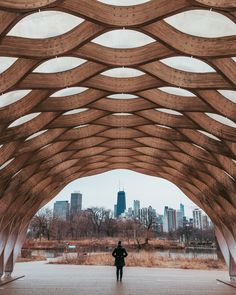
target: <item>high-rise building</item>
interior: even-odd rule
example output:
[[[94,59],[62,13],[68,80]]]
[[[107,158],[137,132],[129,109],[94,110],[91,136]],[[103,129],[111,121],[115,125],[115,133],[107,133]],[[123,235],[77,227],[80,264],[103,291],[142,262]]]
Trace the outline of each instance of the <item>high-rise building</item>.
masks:
[[[156,209],[154,209],[150,204],[148,208],[149,214],[153,214],[151,215],[156,216]]]
[[[193,218],[189,218],[189,222],[188,223],[190,228],[193,228]]]
[[[176,210],[172,208],[168,208],[168,206],[166,206],[164,207],[163,224],[163,232],[167,233],[170,232],[177,231],[175,230],[183,226],[184,214],[183,216],[184,208],[184,207],[181,203],[180,205],[180,209],[182,210]]]
[[[183,211],[179,210],[177,210],[176,215],[176,225],[177,229],[179,228],[183,228],[183,217],[184,219]]]
[[[73,192],[75,193],[71,193],[71,197],[70,212],[71,217],[72,217],[76,214],[80,212],[82,209],[82,194],[78,192]]]
[[[164,208],[163,223],[163,232],[168,233],[168,206],[165,206]]]
[[[141,209],[140,212],[140,219],[142,224],[147,225],[148,221],[148,208],[145,207]]]
[[[53,214],[54,218],[58,218],[64,220],[68,220],[69,218],[69,202],[67,201],[56,201],[54,204]]]
[[[156,225],[157,229],[158,234],[159,233],[163,233],[163,215],[157,215]]]
[[[150,227],[155,231],[157,231],[157,216],[156,209],[152,208],[152,206],[149,206],[148,209],[148,213],[147,211],[148,217],[146,226],[147,225],[148,227],[152,226]]]
[[[181,202],[180,205],[180,210],[182,213],[183,218],[185,215],[185,211],[184,206]]]
[[[134,217],[139,218],[140,218],[140,201],[138,200],[134,200],[133,203],[134,213]]]
[[[152,208],[152,213],[153,217],[157,218],[155,217],[157,217],[157,213],[156,209]]]
[[[153,214],[153,210],[152,206],[149,206],[147,209],[147,222],[146,220],[147,224],[145,225],[148,225],[153,222],[154,218]]]
[[[204,230],[208,230],[209,228],[209,223],[208,216],[206,215],[202,215],[202,229]]]
[[[119,191],[117,195],[117,217],[118,217],[123,213],[125,212],[126,208],[126,199],[125,192],[123,191]]]
[[[188,224],[189,226],[189,223],[185,215],[183,218],[183,225],[184,229]]]
[[[202,211],[199,209],[197,208],[193,210],[193,227],[198,229],[202,229]]]
[[[127,213],[128,218],[131,218],[133,215],[133,211],[132,207],[129,207]]]
[[[168,232],[171,232],[176,230],[176,210],[171,208],[168,208],[167,212],[168,220]]]

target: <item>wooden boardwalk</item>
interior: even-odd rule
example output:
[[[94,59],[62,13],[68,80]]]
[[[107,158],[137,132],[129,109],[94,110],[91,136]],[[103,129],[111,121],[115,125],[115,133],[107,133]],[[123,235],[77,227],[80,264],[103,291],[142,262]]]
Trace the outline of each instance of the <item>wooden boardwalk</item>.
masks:
[[[43,262],[31,262],[29,263],[20,263],[16,264],[15,275],[25,275],[25,277],[0,288],[0,295],[86,295],[144,295],[199,295],[231,295],[235,294],[235,289],[216,281],[216,279],[228,280],[227,272],[219,271],[203,271],[170,269],[146,268],[125,268],[124,273],[124,279],[122,283],[117,283],[115,279],[115,271],[114,267],[94,266],[52,265],[46,264]]]

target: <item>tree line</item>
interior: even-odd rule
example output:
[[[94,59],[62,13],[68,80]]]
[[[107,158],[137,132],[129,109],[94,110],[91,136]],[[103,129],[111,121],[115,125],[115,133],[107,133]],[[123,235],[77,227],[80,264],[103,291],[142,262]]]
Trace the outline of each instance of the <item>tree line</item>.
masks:
[[[141,224],[138,220],[128,219],[114,219],[111,210],[108,210],[102,207],[93,207],[86,210],[79,212],[67,220],[60,219],[53,216],[52,210],[48,208],[44,208],[38,211],[38,212],[33,218],[29,226],[28,233],[28,237],[39,239],[45,238],[49,240],[77,240],[81,238],[104,237],[114,237],[121,236],[128,239],[134,238],[138,240],[141,237],[146,236],[146,242],[155,234],[151,229],[150,221],[147,225]]]
[[[154,216],[149,214],[146,219],[141,222],[138,218],[128,219],[114,219],[111,210],[108,210],[102,207],[91,207],[72,216],[67,220],[60,219],[53,216],[53,211],[49,208],[42,208],[33,218],[29,226],[28,233],[28,237],[38,239],[56,240],[60,241],[65,240],[78,240],[82,238],[121,237],[128,240],[132,239],[136,240],[137,245],[140,245],[142,239],[146,245],[149,241],[149,240],[156,237],[174,240],[180,239],[184,236],[187,244],[191,241],[205,241],[214,242],[215,239],[214,230],[210,229],[206,231],[192,228],[181,228],[174,232],[166,233],[158,232],[157,229]]]

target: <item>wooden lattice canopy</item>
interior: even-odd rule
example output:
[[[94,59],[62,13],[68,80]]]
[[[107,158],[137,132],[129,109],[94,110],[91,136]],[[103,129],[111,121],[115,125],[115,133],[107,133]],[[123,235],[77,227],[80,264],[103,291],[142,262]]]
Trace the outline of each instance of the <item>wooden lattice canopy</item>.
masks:
[[[236,109],[235,105],[236,99],[236,35],[225,29],[225,35],[203,37],[187,33],[188,23],[183,29],[170,25],[175,17],[205,13],[217,16],[235,32],[236,0],[154,0],[134,6],[115,6],[92,0],[0,0],[0,62],[3,68],[0,77],[0,170],[0,256],[2,260],[1,270],[11,270],[25,233],[25,229],[35,212],[52,198],[68,183],[78,178],[120,168],[164,178],[176,184],[186,195],[207,212],[215,224],[218,238],[227,261],[231,261],[231,275],[236,261],[236,186],[235,182],[236,168]],[[67,22],[53,23],[54,14],[80,19],[80,23],[64,33],[46,37],[33,34],[33,26],[47,26],[47,32],[63,27]],[[142,45],[113,47],[113,42],[104,45],[101,40],[114,33],[114,42],[121,42],[126,32]],[[211,33],[209,27],[193,18],[192,22],[196,30]],[[25,31],[32,34],[24,36]]]

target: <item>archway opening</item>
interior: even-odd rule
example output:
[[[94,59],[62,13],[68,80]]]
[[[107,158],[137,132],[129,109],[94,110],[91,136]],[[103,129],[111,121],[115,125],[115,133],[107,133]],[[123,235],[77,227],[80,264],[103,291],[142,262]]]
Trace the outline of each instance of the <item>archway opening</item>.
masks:
[[[190,268],[196,269],[207,268],[212,263],[221,268],[223,267],[222,261],[218,261],[213,224],[204,212],[197,207],[176,185],[162,178],[146,175],[129,170],[118,169],[92,176],[81,178],[71,182],[33,218],[28,231],[28,238],[23,246],[23,251],[35,255],[47,255],[51,263],[92,264],[112,264],[111,252],[118,240],[122,240],[130,253],[128,260],[128,265],[139,266]],[[119,200],[121,194],[124,201]]]

